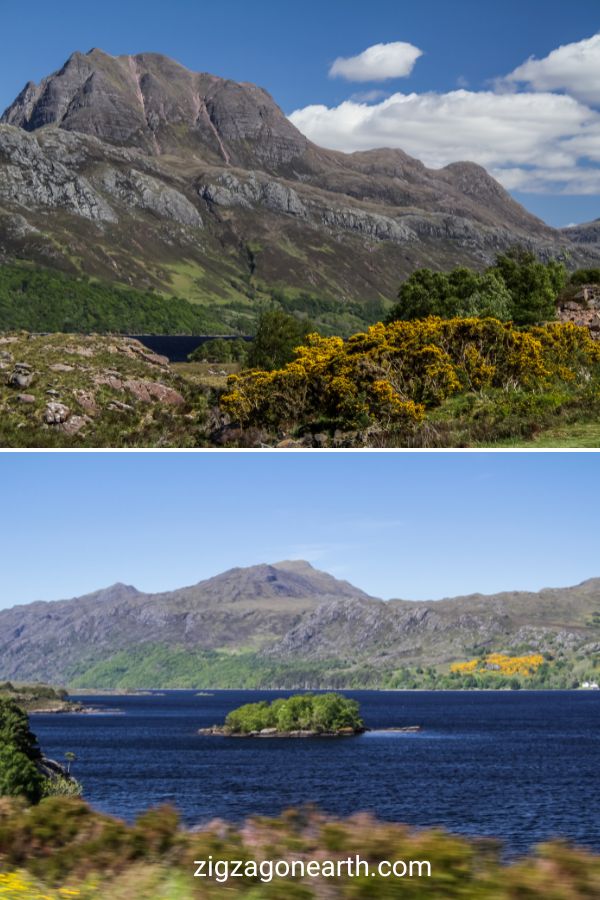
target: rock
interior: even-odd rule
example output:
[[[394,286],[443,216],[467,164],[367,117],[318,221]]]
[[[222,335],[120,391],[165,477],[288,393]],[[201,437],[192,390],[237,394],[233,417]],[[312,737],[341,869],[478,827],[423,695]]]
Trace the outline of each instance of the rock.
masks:
[[[34,403],[36,399],[34,395],[25,393],[21,393],[16,396],[17,401],[21,403],[28,404]]]
[[[92,421],[88,416],[71,415],[69,418],[60,425],[62,431],[72,436],[78,433],[88,424]]]
[[[30,365],[25,363],[16,363],[13,371],[9,378],[8,383],[11,387],[26,388],[30,386],[34,379],[34,374]]]
[[[325,207],[320,212],[320,220],[323,225],[360,234],[378,240],[387,240],[400,243],[417,240],[417,235],[414,229],[404,221],[398,221],[386,216],[370,213],[360,209],[347,207],[337,208]]]
[[[75,367],[67,364],[59,363],[48,365],[48,369],[54,372],[61,372],[65,373],[74,371]]]
[[[7,203],[13,203],[25,209],[46,208],[70,211],[84,218],[98,222],[115,222],[117,217],[105,200],[94,189],[88,180],[57,160],[50,157],[37,137],[19,129],[0,127],[0,156],[6,159],[9,177],[0,178],[0,199]]]
[[[110,169],[103,174],[102,184],[105,189],[128,207],[150,211],[160,218],[171,219],[181,224],[195,228],[203,228],[203,222],[199,212],[183,194],[152,177],[132,169],[125,173],[115,169]]]
[[[80,345],[76,346],[67,346],[63,348],[63,352],[72,355],[78,355],[84,357],[90,358],[94,356],[94,349],[89,346],[85,346]]]
[[[573,295],[560,298],[557,307],[557,316],[560,322],[571,322],[577,325],[588,328],[592,337],[596,340],[600,340],[600,285],[589,284],[581,286]]]
[[[117,400],[113,400],[108,404],[107,409],[114,411],[123,412],[133,412],[135,408],[131,405]]]
[[[109,352],[117,354],[124,354],[131,358],[139,358],[145,361],[162,368],[168,366],[170,362],[168,357],[155,353],[147,348],[140,341],[133,341],[128,343],[112,344],[109,348]],[[111,374],[120,375],[118,371]]]
[[[256,205],[261,205],[272,211],[285,213],[302,218],[307,218],[307,210],[294,189],[278,181],[262,177],[258,178],[257,173],[252,172],[247,180],[243,181],[231,173],[225,173],[218,177],[215,183],[202,185],[199,190],[203,199],[212,204],[224,207],[233,207],[237,206],[249,209]]]
[[[111,373],[105,373],[94,376],[93,383],[97,386],[106,386],[118,391],[122,391],[124,389],[124,385],[122,379],[116,375]]]
[[[46,424],[51,425],[60,425],[66,422],[70,415],[70,411],[68,407],[61,403],[52,401],[47,404],[43,417]]]
[[[143,349],[138,351],[138,355],[145,361],[156,366],[163,368],[169,365],[170,361],[168,357],[153,352],[148,350]]]
[[[290,438],[285,438],[276,444],[276,447],[280,449],[293,449],[306,447],[302,440],[297,440]]]
[[[85,412],[89,415],[95,415],[99,409],[95,398],[92,392],[82,389],[74,390],[74,397]]]
[[[123,382],[123,387],[137,399],[142,402],[149,402],[156,401],[170,405],[182,405],[185,401],[182,395],[174,389],[160,383],[153,382],[136,379],[130,379]]]

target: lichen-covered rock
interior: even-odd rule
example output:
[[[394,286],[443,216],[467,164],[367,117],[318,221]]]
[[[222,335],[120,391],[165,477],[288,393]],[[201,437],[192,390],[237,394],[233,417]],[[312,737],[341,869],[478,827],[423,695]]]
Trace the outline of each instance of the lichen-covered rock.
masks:
[[[123,382],[123,387],[137,399],[142,402],[148,402],[157,401],[171,405],[179,406],[185,402],[183,396],[177,391],[163,384],[154,382],[135,379],[130,379]]]
[[[44,421],[47,425],[60,425],[66,422],[70,415],[70,409],[65,404],[55,401],[50,401],[47,405],[43,415]]]
[[[70,415],[61,425],[62,430],[67,434],[71,436],[78,434],[91,420],[88,416]]]
[[[34,374],[30,365],[21,361],[20,363],[15,363],[14,369],[9,378],[8,383],[11,387],[18,388],[26,388],[30,386],[34,379]]]

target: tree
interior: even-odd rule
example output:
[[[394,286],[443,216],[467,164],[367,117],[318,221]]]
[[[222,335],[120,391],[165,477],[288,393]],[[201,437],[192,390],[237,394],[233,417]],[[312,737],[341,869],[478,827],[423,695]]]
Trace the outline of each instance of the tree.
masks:
[[[275,728],[279,731],[310,730],[315,732],[334,731],[344,728],[360,730],[363,726],[358,703],[335,693],[317,695],[309,694],[295,695],[286,699],[278,699],[269,704],[264,701],[248,704],[230,712],[226,717],[225,724],[234,733],[246,734],[268,728]]]
[[[44,780],[33,761],[24,753],[18,750],[14,744],[0,744],[0,796],[22,796],[32,803],[38,803],[42,796]]]
[[[71,765],[75,762],[77,758],[75,754],[68,750],[65,754],[65,759],[67,762],[67,774],[70,775]]]
[[[387,321],[419,319],[434,315],[446,318],[480,316],[491,316],[503,320],[509,319],[511,314],[511,296],[500,276],[496,272],[490,271],[479,273],[465,267],[458,267],[447,273],[433,271],[425,268],[416,270],[401,286],[398,294],[399,302],[390,312]]]
[[[600,284],[600,268],[589,268],[587,269],[579,269],[572,273],[568,282],[572,285],[596,284]]]
[[[275,308],[271,308],[263,312],[260,316],[255,337],[248,356],[248,365],[252,368],[259,368],[270,371],[277,369],[281,367],[292,360],[294,356],[294,349],[301,344],[313,329],[308,320],[302,320]]]
[[[23,754],[33,761],[41,759],[41,752],[35,736],[30,729],[28,716],[17,704],[13,699],[4,698],[0,700],[0,747],[7,746],[13,746],[16,751]]]
[[[512,305],[511,316],[515,323],[524,325],[541,323],[555,318],[557,297],[566,283],[567,273],[563,264],[555,260],[544,263],[539,260],[534,253],[521,247],[516,247],[497,257],[495,267],[488,271],[496,272],[502,279],[511,296]]]
[[[236,362],[245,363],[248,355],[248,343],[242,339],[232,339],[216,338],[205,342],[197,347],[187,358],[191,361],[207,361],[213,363],[225,363]]]

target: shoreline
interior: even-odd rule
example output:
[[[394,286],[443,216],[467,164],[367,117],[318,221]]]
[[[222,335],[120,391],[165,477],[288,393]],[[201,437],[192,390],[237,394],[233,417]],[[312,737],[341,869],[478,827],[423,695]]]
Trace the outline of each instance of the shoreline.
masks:
[[[274,738],[278,739],[291,738],[296,739],[353,737],[362,735],[368,732],[377,733],[416,733],[422,731],[422,726],[416,725],[409,726],[394,726],[386,728],[376,729],[365,727],[355,729],[351,728],[340,729],[336,731],[299,730],[285,731],[279,731],[274,728],[267,728],[260,731],[244,732],[233,732],[225,726],[214,726],[198,729],[198,735],[237,738]]]

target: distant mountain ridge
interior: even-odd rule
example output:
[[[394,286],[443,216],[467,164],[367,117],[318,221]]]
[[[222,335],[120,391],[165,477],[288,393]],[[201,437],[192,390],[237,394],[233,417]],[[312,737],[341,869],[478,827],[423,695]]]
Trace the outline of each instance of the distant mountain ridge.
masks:
[[[273,686],[286,667],[312,665],[327,678],[328,666],[347,672],[349,679],[356,668],[368,666],[375,674],[408,664],[441,664],[494,650],[511,651],[524,647],[539,652],[551,649],[588,654],[600,652],[600,579],[591,579],[571,588],[545,589],[537,593],[507,592],[491,596],[473,595],[437,601],[380,600],[299,560],[232,569],[187,588],[150,595],[120,583],[83,597],[51,602],[37,602],[0,611],[0,679],[113,686],[128,680],[129,668],[148,658],[143,677],[154,680],[133,685],[137,687],[177,687],[174,659],[191,671],[209,664],[232,667],[238,660],[265,667],[265,686]]]
[[[0,118],[0,256],[24,258],[69,271],[177,293],[195,301],[217,304],[225,323],[239,327],[252,312],[257,293],[276,289],[293,293],[305,291],[340,304],[394,300],[401,277],[422,264],[444,269],[460,263],[482,267],[514,242],[528,245],[544,256],[571,256],[574,262],[600,258],[596,243],[573,243],[571,233],[550,228],[515,201],[481,166],[461,161],[434,171],[397,149],[384,149],[346,154],[317,147],[296,129],[266,91],[256,86],[191,71],[158,53],[113,57],[95,48],[87,54],[74,53],[61,69],[36,84],[29,82]]]

